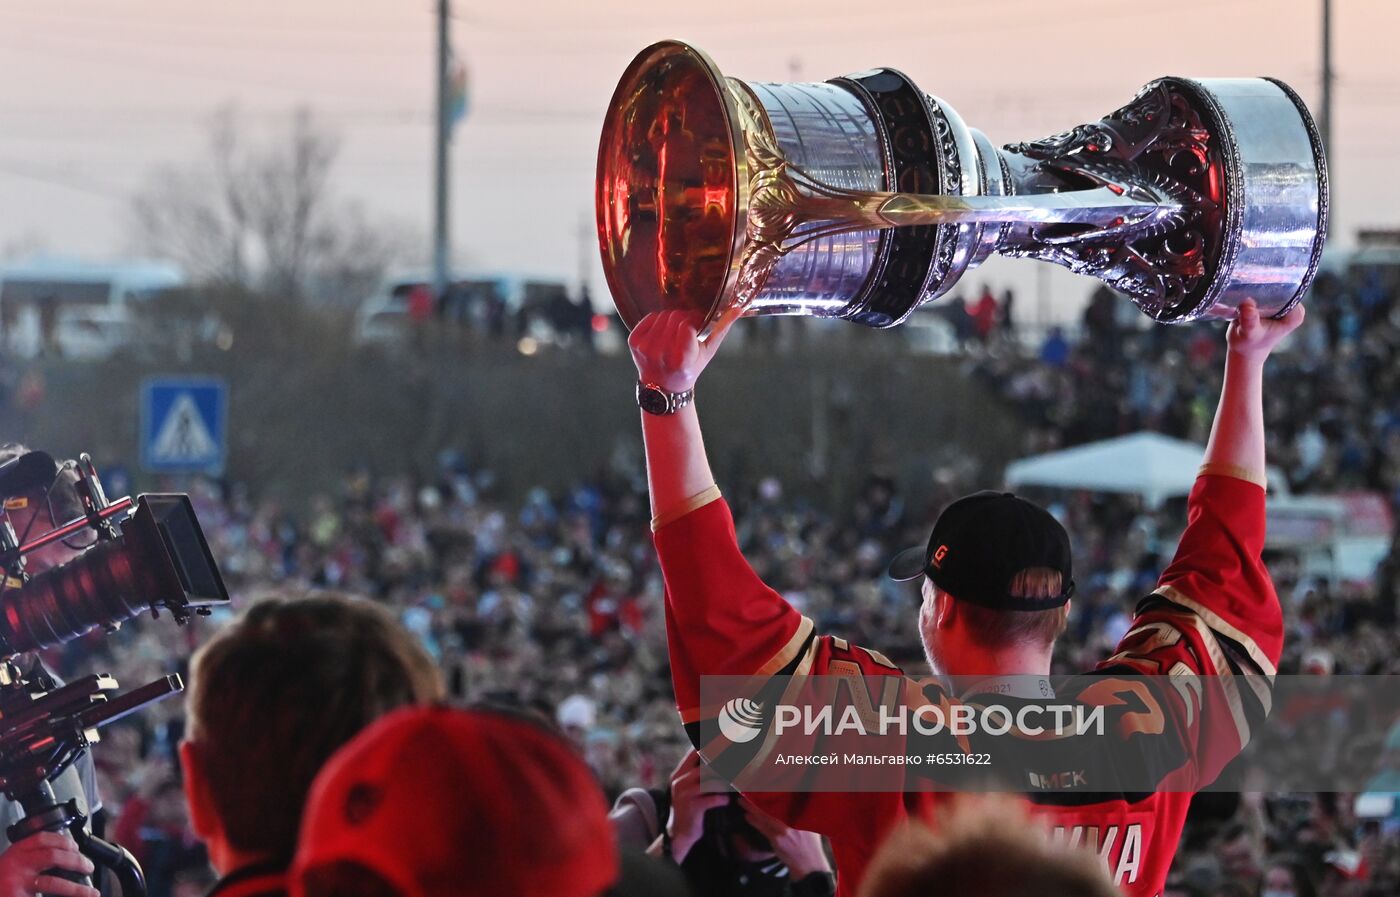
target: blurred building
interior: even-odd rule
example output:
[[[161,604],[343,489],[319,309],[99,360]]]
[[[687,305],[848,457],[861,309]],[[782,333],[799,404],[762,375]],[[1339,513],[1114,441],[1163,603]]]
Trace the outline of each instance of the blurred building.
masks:
[[[49,356],[83,359],[102,359],[136,339],[137,305],[167,291],[182,287],[186,280],[177,267],[163,263],[137,260],[100,263],[66,257],[41,255],[0,265],[0,351],[22,358]]]

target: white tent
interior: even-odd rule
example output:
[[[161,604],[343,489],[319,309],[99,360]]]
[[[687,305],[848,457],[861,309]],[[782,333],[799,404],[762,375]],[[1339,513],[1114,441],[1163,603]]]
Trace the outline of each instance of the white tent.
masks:
[[[1158,506],[1168,498],[1189,494],[1205,454],[1202,446],[1150,432],[1140,432],[1134,434],[1023,459],[1009,465],[1004,476],[1009,487],[1037,486],[1141,495],[1150,506]]]

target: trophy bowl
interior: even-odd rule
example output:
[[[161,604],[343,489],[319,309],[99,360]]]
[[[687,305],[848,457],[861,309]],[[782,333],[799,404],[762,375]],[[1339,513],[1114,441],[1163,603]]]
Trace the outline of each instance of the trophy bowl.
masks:
[[[665,42],[648,48],[633,62],[617,87],[605,125],[598,160],[597,215],[606,275],[620,313],[630,329],[665,296],[665,306],[716,315],[723,296],[732,287],[743,241],[747,194],[742,137],[736,128],[722,75],[703,52],[678,42]]]
[[[621,318],[630,329],[650,311],[680,308],[704,317],[705,335],[739,315],[796,315],[840,318],[875,327],[894,327],[920,306],[949,292],[960,278],[994,253],[1055,263],[1113,286],[1159,323],[1231,318],[1244,298],[1254,298],[1264,313],[1280,316],[1301,300],[1316,272],[1327,230],[1328,183],[1321,139],[1306,107],[1285,83],[1265,78],[1199,79],[1165,77],[1146,85],[1130,103],[1102,119],[1045,139],[997,147],[946,103],[894,69],[881,68],[819,83],[751,82],[725,77],[705,53],[680,41],[665,41],[644,49],[623,74],[608,110],[599,151],[596,188],[597,223],[604,270]]]

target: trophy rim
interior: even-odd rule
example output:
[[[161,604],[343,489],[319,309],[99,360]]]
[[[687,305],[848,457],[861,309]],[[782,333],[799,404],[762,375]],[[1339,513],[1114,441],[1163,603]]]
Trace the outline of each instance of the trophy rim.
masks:
[[[1222,230],[1222,244],[1217,250],[1208,283],[1195,301],[1147,315],[1158,323],[1178,324],[1210,319],[1231,320],[1237,313],[1237,302],[1227,301],[1226,297],[1243,251],[1248,243],[1245,193],[1248,177],[1235,119],[1223,107],[1209,79],[1169,75],[1152,80],[1143,90],[1165,84],[1186,91],[1198,112],[1208,115],[1211,134],[1215,136],[1222,163],[1225,215]],[[1317,215],[1307,261],[1292,296],[1286,302],[1266,312],[1272,317],[1282,318],[1302,301],[1318,272],[1328,233],[1330,214],[1330,186],[1324,147],[1313,116],[1301,98],[1288,84],[1277,78],[1261,76],[1228,80],[1268,83],[1290,102],[1307,137],[1317,186]]]
[[[1323,251],[1329,234],[1330,218],[1330,182],[1325,144],[1314,117],[1298,93],[1289,84],[1278,78],[1264,76],[1263,80],[1269,81],[1281,90],[1290,100],[1298,111],[1308,135],[1318,180],[1318,222],[1309,263],[1302,280],[1293,298],[1281,308],[1275,317],[1282,318],[1301,302],[1311,286],[1319,270]]]
[[[745,143],[737,121],[738,113],[725,76],[709,55],[699,48],[682,40],[668,39],[653,43],[638,53],[621,76],[610,100],[600,139],[595,182],[595,209],[597,230],[604,274],[620,318],[630,332],[647,313],[668,308],[667,295],[658,284],[656,297],[639,297],[634,295],[614,258],[608,207],[616,159],[610,151],[617,142],[623,123],[624,100],[647,74],[666,61],[683,58],[690,70],[703,73],[722,118],[731,154],[730,177],[734,206],[730,216],[730,242],[724,277],[705,302],[702,339],[724,322],[727,300],[733,296],[741,271],[741,257],[747,229],[747,215],[750,191]]]

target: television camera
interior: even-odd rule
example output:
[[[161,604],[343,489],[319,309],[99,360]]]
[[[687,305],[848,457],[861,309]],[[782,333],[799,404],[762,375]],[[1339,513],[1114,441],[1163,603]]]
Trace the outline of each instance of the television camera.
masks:
[[[51,783],[98,740],[98,729],[183,689],[179,675],[170,675],[120,695],[111,676],[92,674],[62,686],[38,663],[22,663],[25,653],[59,645],[99,628],[114,632],[124,622],[148,611],[155,617],[167,611],[179,625],[228,602],[228,594],[187,494],[146,494],[109,501],[89,455],[61,464],[44,452],[28,452],[0,466],[0,666],[0,791],[23,807],[25,816],[6,831],[12,843],[41,831],[68,832],[93,864],[113,870],[125,897],[146,897],[144,875],[129,851],[89,833],[76,799],[58,803]],[[58,563],[33,563],[39,557],[62,557]],[[53,527],[31,537],[35,525]],[[50,870],[74,881],[84,878]]]

